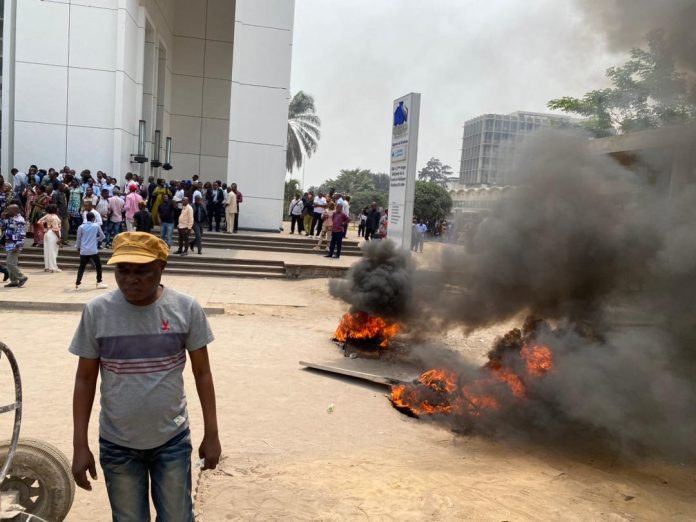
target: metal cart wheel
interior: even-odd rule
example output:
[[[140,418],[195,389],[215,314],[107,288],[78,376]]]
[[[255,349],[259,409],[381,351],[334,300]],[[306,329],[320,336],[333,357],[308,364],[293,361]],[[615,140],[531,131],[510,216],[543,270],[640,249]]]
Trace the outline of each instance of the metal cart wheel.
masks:
[[[73,503],[75,487],[72,477],[71,467],[65,456],[55,447],[42,441],[30,439],[19,440],[22,412],[22,394],[21,379],[17,362],[12,352],[5,344],[0,342],[0,355],[5,355],[11,367],[15,388],[15,402],[4,406],[0,406],[0,414],[15,411],[14,425],[11,439],[0,443],[0,494],[14,492],[16,501],[23,511],[10,519],[15,521],[45,520],[58,522],[65,519]]]

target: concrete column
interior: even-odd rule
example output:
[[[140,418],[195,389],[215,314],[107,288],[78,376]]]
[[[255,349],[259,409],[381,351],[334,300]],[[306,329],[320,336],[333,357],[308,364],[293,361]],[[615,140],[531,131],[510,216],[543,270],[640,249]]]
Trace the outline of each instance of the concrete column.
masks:
[[[231,94],[227,182],[236,182],[245,198],[240,208],[239,222],[241,228],[272,231],[278,231],[282,225],[287,134],[287,125],[294,16],[294,0],[237,0],[236,4]]]

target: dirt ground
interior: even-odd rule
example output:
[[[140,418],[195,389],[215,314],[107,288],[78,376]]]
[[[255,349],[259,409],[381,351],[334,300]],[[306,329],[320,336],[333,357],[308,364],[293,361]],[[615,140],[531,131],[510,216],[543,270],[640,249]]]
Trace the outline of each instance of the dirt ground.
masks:
[[[220,294],[228,283],[253,296],[255,285],[263,287],[263,305],[247,298],[242,305],[230,298],[225,315],[210,318],[217,339],[210,348],[217,390],[223,459],[217,471],[195,475],[197,519],[209,522],[232,520],[470,520],[482,521],[572,520],[696,520],[696,469],[652,460],[629,463],[616,458],[567,452],[531,442],[513,444],[454,434],[446,429],[403,416],[393,409],[385,397],[386,389],[300,370],[299,359],[387,374],[408,373],[408,369],[390,367],[389,362],[346,359],[329,339],[345,306],[327,296],[326,280],[262,282],[252,280],[219,281]],[[18,357],[26,390],[23,435],[45,439],[71,455],[71,398],[75,360],[66,350],[80,314],[19,312],[4,309],[0,315],[0,339],[12,347]],[[100,476],[92,493],[78,491],[69,521],[110,521],[105,490]],[[482,359],[494,336],[505,331],[505,326],[461,338],[455,331],[443,335],[443,340],[474,358]],[[194,440],[201,440],[201,418],[193,381],[187,370],[187,387]],[[9,402],[7,366],[1,361],[0,402]],[[194,288],[200,279],[169,277],[164,284]],[[10,418],[0,417],[0,437],[10,433]],[[92,425],[93,451],[97,445],[96,407]]]

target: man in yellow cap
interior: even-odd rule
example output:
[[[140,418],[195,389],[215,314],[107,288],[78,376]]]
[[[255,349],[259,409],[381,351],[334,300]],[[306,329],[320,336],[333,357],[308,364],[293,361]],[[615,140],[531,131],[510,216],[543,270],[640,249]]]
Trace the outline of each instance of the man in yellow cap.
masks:
[[[114,520],[150,521],[149,488],[159,521],[193,521],[191,490],[191,457],[192,449],[183,379],[187,352],[190,359],[204,418],[204,438],[198,450],[204,469],[215,469],[222,451],[218,435],[214,386],[206,347],[214,338],[202,307],[195,299],[160,284],[169,253],[168,244],[153,235],[140,232],[125,232],[114,238],[114,252],[108,264],[115,265],[118,289],[98,297],[87,304],[69,350],[79,357],[73,400],[74,434],[73,474],[78,487],[92,490],[86,473],[97,479],[95,461],[88,442],[88,426],[98,377],[101,373],[100,458]]]

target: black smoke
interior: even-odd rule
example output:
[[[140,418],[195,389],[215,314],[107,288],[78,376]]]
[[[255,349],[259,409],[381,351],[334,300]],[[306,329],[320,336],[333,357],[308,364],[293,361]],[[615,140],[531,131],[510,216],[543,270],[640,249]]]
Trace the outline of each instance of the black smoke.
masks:
[[[684,179],[674,179],[669,161],[656,179],[635,166],[628,170],[610,156],[592,152],[586,137],[553,133],[538,134],[522,148],[513,163],[519,183],[479,226],[471,244],[465,251],[455,250],[443,258],[439,269],[425,273],[414,269],[407,253],[399,252],[391,242],[374,243],[367,249],[365,258],[351,269],[346,280],[333,282],[330,291],[359,310],[396,319],[418,332],[427,327],[434,336],[454,327],[471,331],[532,314],[561,326],[546,338],[539,338],[553,350],[556,369],[533,386],[533,400],[515,416],[503,415],[478,421],[486,429],[514,428],[510,423],[517,422],[546,434],[566,434],[569,426],[599,435],[614,448],[635,451],[637,447],[679,458],[696,458],[696,415],[692,414],[696,398],[696,320],[696,189],[693,166]],[[447,363],[461,375],[473,375],[471,366],[455,358]],[[432,362],[442,362],[442,355],[433,353]],[[420,349],[417,356],[428,362],[428,356]]]

